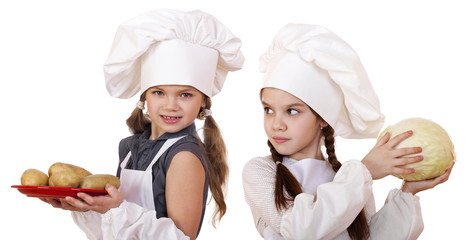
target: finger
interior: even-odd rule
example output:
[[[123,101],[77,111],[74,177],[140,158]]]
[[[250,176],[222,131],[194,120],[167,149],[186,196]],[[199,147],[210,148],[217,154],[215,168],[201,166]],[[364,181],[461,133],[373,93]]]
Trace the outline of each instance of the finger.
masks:
[[[60,200],[61,208],[65,210],[76,210],[76,209],[73,205],[69,204],[65,198]]]
[[[80,191],[77,195],[77,197],[78,197],[84,201],[82,202],[84,202],[89,205],[93,205],[94,203],[94,198],[91,196],[85,193],[81,192]]]
[[[40,200],[46,203],[50,204],[50,202],[49,198],[39,198]]]
[[[452,171],[453,165],[453,163],[450,168],[445,171],[445,173],[438,177],[437,176],[437,180],[440,182],[438,183],[441,183],[445,182],[449,179],[451,171]]]
[[[420,147],[405,147],[407,148],[403,148],[395,149],[393,152],[393,156],[396,157],[400,157],[408,155],[420,153],[422,152],[422,148]]]
[[[389,140],[391,135],[390,134],[389,132],[386,132],[385,135],[380,138],[376,145],[379,146],[386,144]]]
[[[412,136],[413,133],[412,130],[410,130],[405,132],[404,132],[394,137],[387,143],[390,148],[394,148],[400,143],[411,136]]]
[[[415,172],[415,169],[413,168],[406,168],[397,167],[393,168],[391,172],[393,172],[390,174],[395,175],[404,175],[411,174]]]
[[[116,197],[120,194],[117,188],[114,186],[110,184],[106,184],[105,188],[108,193],[109,194],[111,198],[115,198]]]
[[[39,198],[43,201],[51,205],[56,208],[60,208],[61,206],[60,201],[58,199],[50,198]]]
[[[73,210],[86,211],[87,211],[91,209],[91,207],[85,202],[79,199],[71,197],[66,197],[65,200],[68,204],[74,208],[76,208]]]
[[[407,157],[403,157],[395,159],[395,161],[393,162],[395,165],[396,166],[401,166],[405,165],[422,161],[425,158],[421,155],[416,155],[418,156]]]

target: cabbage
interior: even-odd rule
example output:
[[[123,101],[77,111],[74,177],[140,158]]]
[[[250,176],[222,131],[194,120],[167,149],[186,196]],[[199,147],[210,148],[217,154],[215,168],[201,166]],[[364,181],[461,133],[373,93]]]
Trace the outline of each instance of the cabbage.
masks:
[[[396,177],[409,181],[418,181],[433,178],[442,175],[452,164],[455,159],[454,146],[447,132],[440,126],[430,120],[419,118],[408,118],[410,119],[405,119],[389,127],[382,131],[378,138],[379,140],[388,131],[393,139],[393,137],[409,130],[413,130],[413,135],[400,143],[396,148],[411,147],[422,147],[422,153],[409,155],[412,156],[421,154],[424,158],[422,161],[415,163],[404,165],[407,168],[415,168],[415,173],[404,175],[393,175]]]

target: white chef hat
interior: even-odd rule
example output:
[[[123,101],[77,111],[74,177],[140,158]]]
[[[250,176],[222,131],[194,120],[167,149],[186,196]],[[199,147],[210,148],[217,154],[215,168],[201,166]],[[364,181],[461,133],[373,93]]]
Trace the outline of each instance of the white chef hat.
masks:
[[[240,70],[245,60],[240,50],[241,44],[240,39],[233,35],[225,26],[212,16],[198,10],[188,12],[166,9],[157,9],[134,18],[120,25],[118,29],[108,58],[104,65],[104,72],[107,90],[111,96],[119,98],[130,98],[140,91],[143,92],[152,86],[161,85],[191,85],[206,95],[211,97],[221,91],[228,71]]]
[[[276,88],[286,91],[300,99],[308,105],[324,119],[335,131],[335,135],[347,138],[375,138],[382,127],[385,118],[380,111],[379,100],[355,51],[345,42],[333,33],[321,26],[301,24],[288,24],[279,31],[268,50],[260,58],[260,71],[264,73],[263,88],[269,87]]]

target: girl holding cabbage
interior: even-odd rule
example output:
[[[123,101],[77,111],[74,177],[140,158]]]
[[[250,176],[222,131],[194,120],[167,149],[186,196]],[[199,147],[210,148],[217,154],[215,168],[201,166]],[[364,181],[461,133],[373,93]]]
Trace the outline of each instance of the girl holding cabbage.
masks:
[[[422,231],[423,225],[419,200],[416,193],[433,187],[447,180],[452,169],[434,179],[415,182],[404,182],[400,189],[391,190],[384,205],[377,213],[372,192],[372,181],[392,174],[411,174],[415,170],[399,166],[423,160],[421,155],[410,157],[405,155],[419,153],[423,150],[419,147],[394,149],[400,142],[412,135],[410,130],[391,139],[389,133],[384,135],[362,161],[352,160],[340,163],[335,156],[335,136],[346,138],[375,138],[383,124],[383,116],[380,111],[378,99],[357,55],[351,47],[332,32],[320,26],[297,24],[288,24],[279,31],[270,47],[260,59],[260,70],[265,73],[260,96],[264,111],[264,126],[268,139],[271,155],[251,159],[243,168],[243,183],[246,201],[250,207],[258,232],[266,239],[416,239]]]

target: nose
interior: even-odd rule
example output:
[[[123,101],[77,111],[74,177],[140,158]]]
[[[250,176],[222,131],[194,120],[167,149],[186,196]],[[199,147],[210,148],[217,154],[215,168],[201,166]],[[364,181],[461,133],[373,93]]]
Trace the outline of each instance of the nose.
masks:
[[[273,119],[272,126],[273,130],[278,131],[285,131],[287,128],[287,126],[282,116],[277,114],[273,117]]]
[[[165,100],[164,109],[168,111],[174,111],[178,110],[178,105],[177,98],[170,96],[168,96]]]

